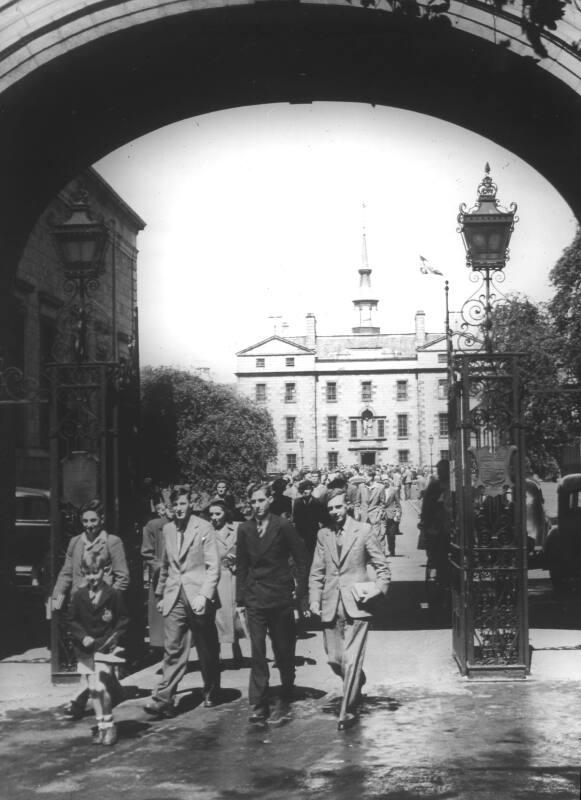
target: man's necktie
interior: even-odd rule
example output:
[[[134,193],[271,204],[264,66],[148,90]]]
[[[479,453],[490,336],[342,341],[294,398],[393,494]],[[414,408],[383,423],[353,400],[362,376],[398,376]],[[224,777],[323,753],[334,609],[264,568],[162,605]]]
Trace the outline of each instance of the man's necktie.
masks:
[[[183,533],[184,532],[179,529],[177,529],[177,548],[178,556],[181,551],[183,540]]]
[[[339,558],[341,558],[342,546],[342,536],[343,530],[342,528],[338,528],[336,532],[336,542],[337,550]]]

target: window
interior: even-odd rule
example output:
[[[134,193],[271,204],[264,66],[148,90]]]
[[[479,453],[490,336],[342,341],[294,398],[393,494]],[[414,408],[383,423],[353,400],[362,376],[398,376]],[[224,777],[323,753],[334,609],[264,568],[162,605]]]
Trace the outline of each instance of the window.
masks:
[[[286,367],[294,367],[295,365],[295,358],[293,357],[286,357],[285,359],[285,363]]]
[[[441,451],[440,449],[440,459],[443,460],[449,460],[450,456],[450,452],[446,449],[442,449]]]
[[[327,416],[327,440],[333,440],[337,439],[337,416]]]
[[[286,429],[286,441],[294,441],[296,438],[296,417],[285,417]]]
[[[296,398],[296,383],[285,383],[285,402],[295,402]]]
[[[292,472],[292,471],[296,470],[297,466],[297,456],[293,453],[289,453],[286,457],[286,462],[287,470]]]
[[[372,385],[371,381],[363,381],[361,384],[361,398],[362,402],[370,402],[372,398]]]
[[[448,416],[446,413],[441,413],[438,415],[439,429],[439,437],[448,437],[449,433]]]
[[[255,385],[255,397],[256,401],[261,402],[266,401],[266,384],[260,383]]]
[[[353,439],[357,439],[358,437],[358,421],[356,420],[350,420],[350,438]]]
[[[377,438],[385,438],[385,420],[383,419],[378,419],[377,422]]]
[[[397,390],[396,397],[398,401],[404,400],[408,399],[408,380],[397,380]]]
[[[398,460],[399,464],[407,464],[409,461],[409,450],[398,450]]]
[[[447,364],[448,362],[448,358],[447,353],[438,353],[438,363],[443,364]]]
[[[338,464],[338,453],[334,451],[329,451],[327,457],[328,469],[333,470],[337,468]]]
[[[326,387],[326,398],[327,402],[336,402],[337,398],[337,384],[334,382],[327,382]]]
[[[438,379],[438,399],[447,399],[448,393],[448,379]]]
[[[256,368],[264,368],[265,366],[265,358],[256,358]]]
[[[408,438],[408,414],[397,414],[397,434],[398,438]]]

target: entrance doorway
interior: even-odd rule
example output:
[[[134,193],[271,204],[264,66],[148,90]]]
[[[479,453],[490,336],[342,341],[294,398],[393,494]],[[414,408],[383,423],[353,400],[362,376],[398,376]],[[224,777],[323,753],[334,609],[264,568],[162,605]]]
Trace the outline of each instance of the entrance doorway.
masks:
[[[360,462],[362,466],[374,466],[376,462],[376,453],[373,451],[369,452],[362,452],[360,456]]]

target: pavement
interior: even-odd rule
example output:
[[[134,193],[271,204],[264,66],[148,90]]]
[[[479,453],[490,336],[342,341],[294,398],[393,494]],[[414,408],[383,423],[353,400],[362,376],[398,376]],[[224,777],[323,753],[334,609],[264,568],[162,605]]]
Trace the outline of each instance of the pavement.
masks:
[[[91,715],[78,723],[65,719],[58,708],[75,692],[71,686],[51,686],[48,650],[36,647],[0,660],[0,799],[21,800],[43,796],[92,800],[107,795],[126,800],[229,800],[264,798],[377,798],[399,800],[418,798],[473,800],[571,799],[580,797],[581,729],[581,633],[578,627],[559,627],[569,617],[553,602],[547,578],[538,578],[537,594],[554,620],[552,627],[531,628],[531,675],[524,681],[472,681],[461,676],[452,656],[451,629],[422,602],[423,553],[416,551],[417,515],[412,503],[407,503],[396,557],[392,559],[394,601],[380,627],[370,631],[365,662],[367,692],[358,725],[346,732],[337,732],[336,717],[325,708],[339,696],[341,687],[326,663],[320,630],[304,630],[297,643],[297,690],[291,719],[280,727],[249,725],[247,698],[249,642],[241,642],[246,662],[237,670],[224,653],[223,702],[215,709],[203,709],[197,660],[193,660],[178,694],[178,717],[157,722],[146,715],[142,708],[160,675],[158,662],[124,678],[128,698],[115,711],[121,739],[113,749],[95,748],[90,742]],[[272,678],[274,692],[279,678],[275,668]]]

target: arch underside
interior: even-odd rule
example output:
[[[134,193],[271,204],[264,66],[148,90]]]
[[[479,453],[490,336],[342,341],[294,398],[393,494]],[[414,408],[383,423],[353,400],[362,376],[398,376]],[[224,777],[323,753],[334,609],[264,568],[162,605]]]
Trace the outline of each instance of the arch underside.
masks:
[[[254,4],[195,11],[129,28],[91,41],[41,66],[0,95],[0,175],[2,182],[0,217],[0,244],[4,274],[12,270],[34,222],[50,200],[70,178],[111,151],[148,132],[181,119],[232,107],[276,102],[347,101],[393,106],[428,114],[468,128],[513,151],[543,174],[556,187],[581,219],[581,193],[576,173],[581,131],[581,98],[572,87],[539,66],[536,60],[441,23],[349,7],[262,2]]]

